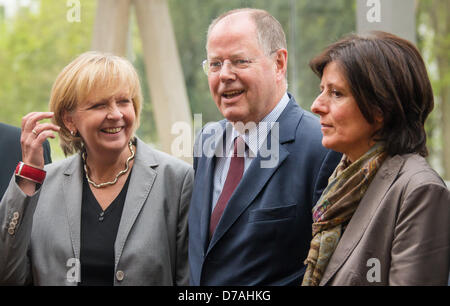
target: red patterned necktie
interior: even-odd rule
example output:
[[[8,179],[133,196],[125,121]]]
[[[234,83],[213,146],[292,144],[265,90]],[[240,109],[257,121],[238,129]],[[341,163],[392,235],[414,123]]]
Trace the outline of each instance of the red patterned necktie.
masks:
[[[226,180],[216,205],[212,213],[210,221],[210,239],[212,237],[218,223],[229,200],[233,192],[239,183],[243,175],[244,171],[244,159],[243,154],[237,154],[244,151],[245,143],[242,138],[239,136],[234,139],[234,148],[233,155],[231,159],[230,166],[228,171]]]

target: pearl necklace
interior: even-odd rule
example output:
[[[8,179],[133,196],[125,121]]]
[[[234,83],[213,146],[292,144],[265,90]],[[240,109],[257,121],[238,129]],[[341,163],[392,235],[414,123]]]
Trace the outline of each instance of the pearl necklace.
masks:
[[[106,186],[115,184],[118,180],[119,177],[124,174],[129,170],[129,163],[135,156],[135,152],[134,152],[131,140],[130,141],[128,145],[131,153],[126,162],[126,166],[124,170],[122,170],[118,173],[113,181],[97,184],[91,180],[88,174],[88,169],[86,161],[86,152],[85,150],[82,154],[82,158],[84,163],[84,169],[87,181],[93,186],[96,188],[101,188]]]

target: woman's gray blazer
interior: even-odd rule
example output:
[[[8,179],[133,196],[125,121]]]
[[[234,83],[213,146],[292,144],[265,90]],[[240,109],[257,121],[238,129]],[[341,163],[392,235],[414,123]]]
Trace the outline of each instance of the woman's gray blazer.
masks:
[[[188,285],[188,270],[187,247],[188,241],[187,216],[193,181],[193,171],[190,165],[164,153],[154,150],[138,139],[136,155],[115,244],[115,274],[114,285]],[[82,162],[79,153],[62,161],[46,166],[47,176],[43,184],[32,197],[26,196],[17,185],[13,177],[0,205],[0,284],[72,285],[76,285],[79,278],[80,238],[80,222],[82,191]]]

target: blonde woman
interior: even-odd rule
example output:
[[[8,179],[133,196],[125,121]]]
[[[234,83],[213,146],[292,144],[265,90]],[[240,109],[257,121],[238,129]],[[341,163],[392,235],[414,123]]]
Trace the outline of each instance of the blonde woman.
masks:
[[[187,212],[191,193],[193,174],[190,165],[150,148],[134,135],[138,126],[142,100],[138,76],[130,63],[122,58],[96,52],[89,52],[81,55],[63,69],[53,85],[49,113],[30,113],[23,118],[21,139],[23,156],[0,205],[1,230],[0,235],[0,284],[66,285],[184,285],[188,283],[187,248]],[[42,156],[42,143],[56,132],[60,135],[62,151],[67,155],[76,153],[62,161],[45,166]],[[44,118],[52,118],[52,123],[38,123]]]

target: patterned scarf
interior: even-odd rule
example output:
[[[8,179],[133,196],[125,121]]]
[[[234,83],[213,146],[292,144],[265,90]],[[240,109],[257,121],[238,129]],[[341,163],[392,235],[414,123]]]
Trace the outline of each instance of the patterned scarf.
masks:
[[[304,263],[307,267],[303,281],[302,286],[318,286],[331,257],[347,225],[365,193],[377,171],[387,156],[381,143],[377,143],[367,152],[352,164],[345,155],[329,179],[328,184],[322,195],[313,209],[312,239],[308,256]]]

